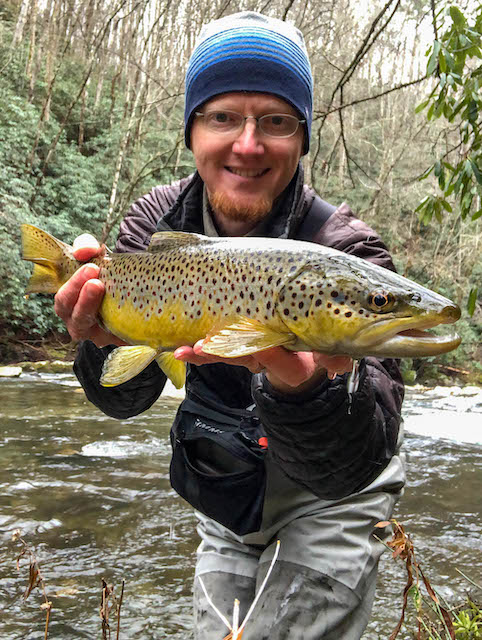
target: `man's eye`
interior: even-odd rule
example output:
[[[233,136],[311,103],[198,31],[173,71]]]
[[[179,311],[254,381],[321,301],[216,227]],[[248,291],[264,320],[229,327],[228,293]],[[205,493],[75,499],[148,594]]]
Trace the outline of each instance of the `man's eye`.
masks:
[[[220,123],[224,123],[228,121],[230,116],[226,113],[221,111],[220,112],[216,112],[212,114],[212,119],[216,122]]]
[[[281,126],[285,124],[287,119],[283,116],[279,115],[274,115],[269,118],[269,124],[275,126]]]

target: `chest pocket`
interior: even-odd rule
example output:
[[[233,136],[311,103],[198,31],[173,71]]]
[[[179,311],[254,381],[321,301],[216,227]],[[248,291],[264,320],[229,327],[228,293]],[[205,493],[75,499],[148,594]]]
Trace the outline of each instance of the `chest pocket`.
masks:
[[[187,399],[179,409],[171,431],[171,441],[173,452],[170,468],[170,480],[174,490],[196,509],[220,523],[238,535],[242,535],[260,530],[261,525],[266,482],[265,458],[266,449],[258,442],[264,435],[258,418],[247,412],[243,415],[230,415],[218,412]]]

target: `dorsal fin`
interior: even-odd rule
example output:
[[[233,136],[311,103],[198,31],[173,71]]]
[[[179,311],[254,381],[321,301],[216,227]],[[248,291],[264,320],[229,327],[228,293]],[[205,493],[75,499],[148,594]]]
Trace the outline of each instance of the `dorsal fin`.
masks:
[[[161,231],[153,234],[147,250],[150,252],[159,252],[178,247],[185,247],[189,245],[195,246],[205,242],[210,242],[212,239],[200,234],[194,233],[175,231]]]

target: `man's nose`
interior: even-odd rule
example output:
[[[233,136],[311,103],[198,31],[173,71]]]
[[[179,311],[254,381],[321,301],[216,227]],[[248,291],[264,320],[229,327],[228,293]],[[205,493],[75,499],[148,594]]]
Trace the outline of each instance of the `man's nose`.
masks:
[[[244,127],[237,137],[233,144],[233,150],[235,153],[254,154],[258,155],[264,153],[264,146],[261,141],[261,137],[257,121],[253,118],[245,119],[245,123]]]

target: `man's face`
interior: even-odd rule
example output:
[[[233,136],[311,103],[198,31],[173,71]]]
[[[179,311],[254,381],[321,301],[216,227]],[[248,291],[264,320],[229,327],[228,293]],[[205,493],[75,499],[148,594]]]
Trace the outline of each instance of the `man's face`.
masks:
[[[210,202],[217,217],[255,224],[270,212],[274,201],[290,182],[297,168],[302,151],[304,130],[301,124],[293,136],[286,138],[268,137],[261,132],[254,119],[248,119],[240,132],[220,134],[207,130],[202,117],[194,117],[191,133],[191,146],[198,171],[206,186]],[[268,114],[289,114],[300,118],[295,109],[285,101],[270,94],[232,92],[216,97],[204,104],[200,111],[227,110],[258,117]]]

